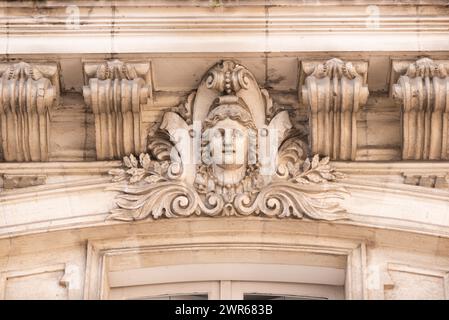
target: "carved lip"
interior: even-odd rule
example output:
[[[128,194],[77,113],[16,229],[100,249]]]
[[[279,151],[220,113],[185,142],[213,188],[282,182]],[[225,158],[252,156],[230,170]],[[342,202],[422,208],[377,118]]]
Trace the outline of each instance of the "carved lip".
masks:
[[[224,164],[217,164],[217,166],[224,169],[233,170],[241,168],[243,165],[242,163],[238,163],[226,164],[222,163]]]

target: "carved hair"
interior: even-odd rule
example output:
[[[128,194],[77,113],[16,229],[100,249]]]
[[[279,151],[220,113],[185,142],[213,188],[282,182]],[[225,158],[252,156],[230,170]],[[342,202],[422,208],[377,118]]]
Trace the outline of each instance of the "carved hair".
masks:
[[[238,122],[248,129],[252,129],[256,130],[257,129],[253,119],[249,112],[239,105],[231,104],[233,105],[221,105],[213,109],[208,115],[204,122],[204,129],[207,129],[213,127],[220,121],[224,120],[228,118]]]

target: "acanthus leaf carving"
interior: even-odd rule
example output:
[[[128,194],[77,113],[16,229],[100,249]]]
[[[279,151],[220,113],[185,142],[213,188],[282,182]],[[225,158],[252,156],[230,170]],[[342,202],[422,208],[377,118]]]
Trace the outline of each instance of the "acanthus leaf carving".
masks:
[[[135,67],[131,64],[125,63],[119,60],[112,60],[110,61],[105,61],[98,66],[96,72],[96,77],[100,80],[105,80],[109,79],[112,80],[116,79],[121,80],[125,79],[126,80],[132,80],[138,77]]]
[[[419,77],[424,78],[428,77],[431,78],[436,77],[443,78],[448,76],[447,71],[444,65],[440,63],[435,63],[432,59],[426,58],[422,58],[413,63],[410,64],[407,69],[405,74],[407,77],[414,78]]]
[[[197,215],[216,216],[242,216],[257,215],[282,218],[292,217],[301,218],[305,216],[312,219],[334,220],[348,218],[346,213],[339,203],[328,201],[332,198],[342,199],[347,192],[344,188],[326,183],[335,181],[343,176],[335,171],[327,164],[328,158],[323,158],[315,165],[310,166],[313,161],[306,159],[303,164],[305,171],[300,168],[290,170],[288,179],[277,180],[261,188],[254,193],[248,192],[236,193],[231,200],[224,191],[222,195],[216,190],[212,192],[203,192],[185,183],[177,177],[170,177],[168,173],[170,165],[166,162],[161,164],[155,162],[146,169],[141,165],[132,163],[130,159],[137,159],[132,155],[124,160],[127,169],[114,169],[110,171],[114,182],[127,181],[125,185],[112,187],[108,189],[122,192],[117,198],[117,209],[112,209],[109,219],[113,219],[125,221],[135,221],[150,218],[157,219],[162,217],[169,218]],[[141,154],[140,158],[150,156],[147,154]],[[314,159],[318,159],[318,155],[314,155]]]
[[[33,66],[25,62],[20,62],[18,63],[9,65],[6,70],[3,74],[3,77],[7,80],[19,80],[23,79],[24,80],[31,79],[36,81],[44,77],[36,66]]]
[[[341,59],[334,58],[322,63],[318,64],[313,71],[311,75],[318,78],[323,79],[321,78],[339,79],[346,78],[350,80],[354,79],[359,75],[355,68],[351,62],[343,62]]]
[[[329,157],[320,158],[318,154],[309,159],[307,146],[300,131],[294,128],[286,111],[275,107],[267,92],[263,93],[252,75],[246,68],[231,61],[226,61],[212,67],[195,94],[191,94],[184,105],[166,111],[158,128],[153,128],[148,139],[148,152],[124,157],[122,169],[115,169],[110,172],[115,183],[110,189],[121,192],[117,197],[117,208],[112,210],[110,218],[127,221],[190,216],[194,215],[217,216],[240,216],[257,215],[284,218],[290,217],[332,220],[348,218],[347,213],[335,199],[341,199],[348,192],[334,181],[342,177],[330,166]],[[263,120],[256,120],[255,114],[262,115]],[[245,83],[236,85],[234,81]]]

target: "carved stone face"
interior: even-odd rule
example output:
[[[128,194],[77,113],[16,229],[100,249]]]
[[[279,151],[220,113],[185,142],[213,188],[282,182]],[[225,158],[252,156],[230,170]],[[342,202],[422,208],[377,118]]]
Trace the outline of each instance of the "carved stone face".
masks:
[[[210,151],[212,164],[217,166],[226,170],[234,170],[246,166],[248,157],[247,155],[248,151],[248,129],[237,121],[227,118],[216,123],[214,127],[210,129]]]

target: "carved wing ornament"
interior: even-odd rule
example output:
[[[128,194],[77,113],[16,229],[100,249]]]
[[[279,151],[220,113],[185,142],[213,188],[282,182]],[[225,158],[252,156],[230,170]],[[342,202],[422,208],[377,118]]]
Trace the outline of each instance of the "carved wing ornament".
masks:
[[[343,219],[348,217],[338,200],[343,198],[348,192],[334,181],[343,177],[330,166],[329,157],[321,158],[317,155],[308,158],[308,147],[292,123],[287,112],[274,106],[267,92],[259,87],[253,75],[244,67],[232,61],[225,61],[212,67],[203,79],[197,90],[188,97],[186,103],[166,111],[160,124],[148,134],[148,151],[137,156],[131,155],[123,157],[123,168],[109,171],[115,184],[109,189],[121,192],[116,199],[117,208],[111,210],[110,219],[129,221],[148,219],[183,217],[198,215],[211,216],[245,216],[256,215],[283,218],[292,217],[330,220]]]

